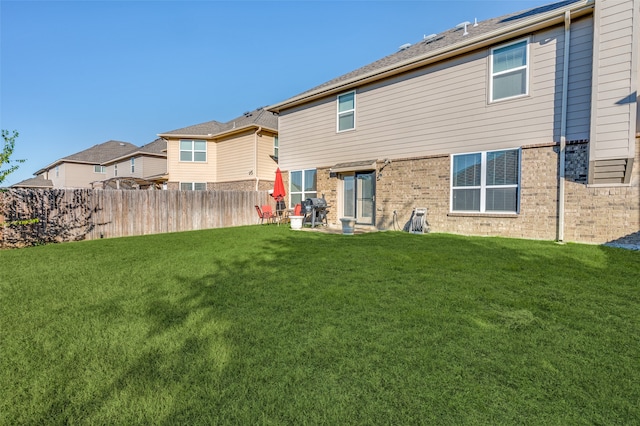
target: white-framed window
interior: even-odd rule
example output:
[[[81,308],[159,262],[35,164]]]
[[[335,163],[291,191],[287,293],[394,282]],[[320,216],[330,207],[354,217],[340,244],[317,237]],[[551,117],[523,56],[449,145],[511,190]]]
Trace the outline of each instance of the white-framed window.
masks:
[[[290,208],[293,208],[297,204],[302,202],[308,198],[316,198],[317,194],[317,188],[316,169],[309,169],[305,170],[290,171],[289,197],[290,203]]]
[[[273,155],[275,159],[278,159],[279,151],[279,141],[278,136],[275,136],[274,139]]]
[[[55,176],[58,177],[59,177],[59,166],[56,166],[55,169]]]
[[[181,162],[207,162],[207,142],[204,140],[179,140],[180,148],[180,154],[179,154]]]
[[[490,86],[490,100],[494,101],[527,95],[529,83],[529,62],[528,58],[529,44],[527,39],[524,39],[491,49],[490,67],[491,71]]]
[[[451,212],[508,213],[519,213],[520,177],[520,149],[508,149],[510,150],[491,151],[452,155],[451,194]]]
[[[356,98],[356,91],[350,92],[337,96],[337,131],[340,132],[355,129],[355,120]]]
[[[118,175],[118,165],[116,164],[114,164],[114,176],[117,177]]]
[[[180,189],[184,191],[197,190],[206,190],[206,183],[188,182],[182,182],[180,185]]]
[[[135,173],[135,158],[133,157],[130,159],[131,173]]]
[[[94,172],[97,173],[102,173],[102,174],[106,173],[106,167],[104,166],[98,165],[94,165]]]

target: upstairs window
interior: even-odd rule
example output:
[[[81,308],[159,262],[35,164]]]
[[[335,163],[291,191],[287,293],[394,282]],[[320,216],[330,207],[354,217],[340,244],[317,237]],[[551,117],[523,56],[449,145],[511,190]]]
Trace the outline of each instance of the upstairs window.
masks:
[[[180,161],[185,162],[207,162],[207,142],[203,140],[180,140]]]
[[[278,159],[279,149],[279,143],[278,136],[275,136],[274,139],[274,145],[273,156],[276,160]]]
[[[452,165],[451,212],[468,212],[517,213],[519,209],[520,161],[520,153],[519,149],[452,155]]]
[[[316,198],[317,194],[316,173],[316,169],[310,169],[306,170],[290,171],[290,186],[289,191],[291,207],[292,208],[297,204],[302,202],[309,198]]]
[[[118,176],[118,165],[116,164],[114,164],[114,176],[118,177],[116,176]]]
[[[340,132],[355,129],[355,91],[340,95],[337,98],[337,131]]]
[[[131,169],[131,173],[135,173],[135,159],[133,156],[130,160]]]
[[[529,67],[528,66],[528,44],[527,40],[523,40],[496,48],[491,50],[491,101],[506,99],[526,95],[528,94]]]
[[[94,165],[94,172],[97,173],[106,173],[106,167],[104,166],[98,165]]]

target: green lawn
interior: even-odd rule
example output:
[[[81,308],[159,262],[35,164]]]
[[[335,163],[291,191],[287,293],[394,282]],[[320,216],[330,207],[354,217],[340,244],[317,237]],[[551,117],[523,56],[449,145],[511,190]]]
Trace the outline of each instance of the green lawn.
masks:
[[[605,247],[509,239],[461,237],[441,234],[415,235],[394,232],[349,236],[290,231],[287,227],[257,226],[55,245],[0,252],[0,424],[267,424],[271,425],[422,424],[640,424],[640,253]]]

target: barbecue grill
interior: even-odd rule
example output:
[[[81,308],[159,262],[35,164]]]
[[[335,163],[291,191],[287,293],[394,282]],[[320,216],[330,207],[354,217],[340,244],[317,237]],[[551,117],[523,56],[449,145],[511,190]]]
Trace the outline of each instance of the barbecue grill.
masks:
[[[321,198],[307,198],[302,205],[303,223],[310,222],[312,227],[321,224],[327,225],[327,217],[328,207],[324,196]]]

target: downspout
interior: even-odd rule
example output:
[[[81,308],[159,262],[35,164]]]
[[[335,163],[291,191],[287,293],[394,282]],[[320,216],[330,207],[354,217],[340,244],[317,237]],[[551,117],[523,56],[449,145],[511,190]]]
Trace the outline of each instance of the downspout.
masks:
[[[258,163],[258,135],[262,130],[262,126],[259,126],[254,134],[254,171],[256,182],[255,191],[259,191],[259,184]]]
[[[560,138],[559,167],[558,182],[559,186],[558,195],[558,219],[557,242],[564,242],[565,210],[565,174],[566,152],[567,119],[568,97],[569,60],[570,48],[570,27],[571,23],[570,12],[566,10],[564,22],[565,24],[564,49],[563,74],[562,89],[561,121]]]

